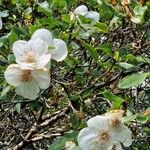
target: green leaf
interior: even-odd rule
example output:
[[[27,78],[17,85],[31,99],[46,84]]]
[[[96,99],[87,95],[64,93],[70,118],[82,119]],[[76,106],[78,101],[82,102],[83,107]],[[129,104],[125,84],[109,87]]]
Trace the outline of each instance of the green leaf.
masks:
[[[38,12],[42,12],[43,13],[47,16],[51,16],[52,11],[51,10],[48,2],[46,1],[45,1],[41,3],[38,3],[39,7],[38,8]]]
[[[129,123],[127,122],[134,121],[135,120],[138,114],[133,115],[132,114],[128,115],[122,118],[124,119],[122,121],[125,123]]]
[[[63,8],[67,6],[67,4],[66,0],[53,0],[52,2],[52,6],[58,8]]]
[[[0,47],[2,47],[3,46],[6,41],[7,43],[9,36],[10,38],[11,33],[12,32],[8,33],[7,35],[0,37]]]
[[[0,12],[0,17],[7,17],[9,14],[7,10],[5,11]]]
[[[75,67],[78,62],[76,59],[71,56],[67,56],[67,57],[64,61],[68,67],[73,68]]]
[[[100,12],[102,20],[103,19],[109,19],[110,18],[116,14],[116,10],[109,4],[108,4],[106,0],[97,0],[97,1],[99,5]]]
[[[145,23],[143,22],[147,20],[146,16],[145,16],[148,9],[148,7],[147,6],[141,7],[143,6],[138,6],[134,8],[134,15],[135,16],[131,17],[131,21],[137,24],[140,24]]]
[[[96,49],[91,46],[90,44],[86,43],[83,41],[81,41],[82,45],[87,49],[89,53],[97,63],[99,59],[99,55],[96,50]]]
[[[108,33],[108,29],[109,29],[106,23],[96,22],[98,23],[94,24],[94,30],[97,32]]]
[[[138,62],[142,62],[150,64],[150,59],[142,56],[143,57],[140,56],[135,58]]]
[[[76,141],[76,138],[78,134],[77,132],[71,132],[73,133],[69,133],[64,136],[57,139],[50,145],[49,146],[48,150],[63,150],[65,147],[66,142],[69,141]]]
[[[150,41],[150,30],[148,30],[146,34],[146,39]]]
[[[147,76],[148,78],[149,74],[150,73],[136,73],[138,74],[133,74],[128,76],[124,78],[120,81],[118,86],[120,87],[118,88],[125,89],[130,88],[136,86],[141,85],[139,84],[143,83]]]
[[[79,14],[78,16],[79,18],[79,22],[80,20],[83,24],[87,24],[86,25],[81,25],[85,27],[87,27],[85,26],[88,25],[87,29],[89,27],[89,23],[93,22],[92,21],[91,19],[87,18],[84,16]]]
[[[8,60],[9,65],[10,64],[15,63],[15,59],[16,59],[14,55],[15,54],[9,54],[7,58]]]
[[[9,92],[10,88],[10,86],[6,86],[2,91],[1,93],[1,97],[3,97]]]
[[[96,47],[97,50],[101,49],[103,52],[109,56],[112,56],[112,46],[110,44],[106,43],[107,44],[103,44]]]
[[[20,113],[21,109],[21,103],[19,103],[15,105],[17,112]]]
[[[135,67],[131,64],[124,62],[119,62],[118,65],[126,69],[130,69]]]
[[[120,107],[120,106],[124,100],[125,99],[123,99],[120,97],[113,94],[109,91],[106,90],[103,94],[104,97],[110,101],[114,102],[113,103],[112,109],[119,109]]]

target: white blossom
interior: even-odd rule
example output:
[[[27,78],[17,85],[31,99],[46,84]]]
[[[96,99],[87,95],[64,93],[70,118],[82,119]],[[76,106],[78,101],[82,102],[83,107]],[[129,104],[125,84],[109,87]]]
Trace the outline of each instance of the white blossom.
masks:
[[[31,68],[34,68],[39,69],[47,65],[50,60],[51,56],[51,54],[47,54],[48,50],[48,47],[46,43],[41,40],[40,38],[36,38],[38,39],[27,41],[29,42],[21,40],[16,41],[13,45],[13,52],[16,58],[16,62],[24,69],[33,67]]]
[[[5,78],[7,82],[15,87],[16,87],[16,92],[19,96],[20,95],[25,98],[32,99],[36,99],[40,90],[40,88],[44,89],[48,88],[48,87],[50,83],[50,76],[49,71],[44,67],[39,69],[35,69],[34,67],[34,70],[30,68],[26,69],[22,69],[19,64],[11,64],[13,65],[9,65],[5,72]]]
[[[132,133],[122,122],[122,117],[124,113],[124,111],[122,110],[112,110],[114,111],[110,111],[110,112],[105,114],[105,116],[108,118],[109,122],[110,130],[113,132],[116,142],[120,142],[123,143],[124,146],[129,147],[132,143]]]
[[[80,15],[79,14],[86,17],[87,18],[88,18],[94,21],[94,22],[98,22],[100,18],[99,12],[98,14],[96,11],[88,11],[88,9],[85,5],[81,5],[77,7],[74,11],[75,16],[76,15]]]
[[[59,39],[53,39],[52,35],[50,31],[46,29],[40,29],[36,30],[33,34],[31,38],[31,40],[35,40],[35,39],[39,38],[43,41],[49,46],[49,51],[47,52],[51,54],[51,58],[57,61],[61,61],[65,59],[67,56],[68,52],[66,44],[63,40]]]
[[[87,127],[81,130],[78,136],[78,141],[79,145],[82,150],[112,150],[113,147],[117,148],[115,149],[118,150],[122,150],[122,147],[120,143],[124,143],[122,144],[127,147],[131,145],[132,142],[131,131],[121,123],[120,118],[117,120],[116,116],[118,117],[119,115],[106,114],[105,116],[97,116],[92,118],[87,121]]]

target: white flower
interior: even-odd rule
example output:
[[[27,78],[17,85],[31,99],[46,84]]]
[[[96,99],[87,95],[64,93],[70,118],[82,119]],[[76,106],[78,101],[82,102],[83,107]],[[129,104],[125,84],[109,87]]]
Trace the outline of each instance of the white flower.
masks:
[[[2,18],[0,16],[0,31],[2,28]]]
[[[124,146],[129,147],[132,143],[132,133],[122,122],[122,117],[124,113],[124,111],[122,110],[112,110],[114,111],[110,111],[110,112],[105,114],[106,118],[107,117],[109,121],[110,130],[113,132],[116,142],[120,142],[123,143]],[[119,145],[119,144],[120,143],[116,144]]]
[[[46,29],[40,29],[36,30],[33,34],[31,38],[31,40],[35,40],[35,39],[39,38],[45,42],[49,47],[49,52],[51,55],[52,59],[57,60],[55,61],[60,61],[64,60],[67,56],[68,52],[66,44],[63,40],[59,39],[53,39],[52,35],[50,31]]]
[[[30,69],[22,69],[21,70],[20,65],[16,64],[11,64],[13,65],[9,65],[5,72],[5,78],[7,82],[11,85],[15,86],[16,88],[16,92],[19,96],[20,95],[25,98],[32,99],[36,99],[40,90],[40,88],[44,89],[48,88],[48,87],[50,83],[50,78],[49,71],[44,67],[40,69],[35,69],[34,67],[34,70]]]
[[[117,121],[114,119],[118,119],[107,114],[106,116],[97,116],[92,118],[87,121],[87,125],[88,127],[81,130],[78,136],[78,143],[82,150],[112,150],[113,146],[117,147],[116,148],[116,150],[122,150],[121,144],[119,143],[123,143],[125,147],[126,146],[130,146],[132,142],[131,133],[131,132],[128,128],[121,124],[120,119]]]
[[[39,69],[47,65],[50,60],[51,56],[50,54],[47,54],[48,50],[48,47],[46,43],[41,40],[40,38],[36,38],[38,39],[27,41],[29,42],[21,40],[16,41],[13,45],[13,52],[16,58],[16,62],[21,65],[21,67],[25,69],[29,67],[29,68],[32,67],[32,68],[34,67]]]
[[[96,11],[88,11],[88,9],[85,5],[81,5],[77,7],[74,11],[74,12],[77,16],[79,14],[86,17],[87,18],[88,18],[94,21],[94,22],[98,22],[100,18],[99,12],[98,14]]]

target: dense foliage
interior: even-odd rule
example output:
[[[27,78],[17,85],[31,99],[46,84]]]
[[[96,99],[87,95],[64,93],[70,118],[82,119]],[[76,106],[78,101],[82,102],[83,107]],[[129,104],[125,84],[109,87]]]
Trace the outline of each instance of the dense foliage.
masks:
[[[89,118],[114,110],[122,109],[124,112],[123,122],[132,132],[132,145],[129,147],[123,147],[123,149],[129,150],[146,150],[150,149],[148,136],[150,133],[149,125],[150,117],[150,27],[150,2],[147,0],[44,0],[0,0],[0,18],[2,21],[2,28],[0,31],[0,149],[10,149],[14,150],[21,149],[28,149],[70,150],[64,147],[74,145],[73,150],[79,150],[77,139],[79,131],[87,126],[86,123]],[[16,94],[14,86],[9,85],[4,76],[5,71],[8,66],[17,62],[12,50],[13,43],[18,40],[24,40],[29,41],[35,31],[43,28],[47,29],[52,33],[55,38],[65,41],[68,51],[67,57],[62,61],[51,60],[50,65],[50,84],[48,88],[40,90],[40,93],[36,99],[27,99]],[[86,5],[89,11],[96,11],[100,16],[99,22],[91,19],[93,18],[86,15],[76,14],[74,10],[80,5]]]

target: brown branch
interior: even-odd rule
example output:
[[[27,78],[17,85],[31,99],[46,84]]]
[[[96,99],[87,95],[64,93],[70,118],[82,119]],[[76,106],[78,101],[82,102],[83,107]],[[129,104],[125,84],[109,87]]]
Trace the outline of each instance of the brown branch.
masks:
[[[23,148],[26,144],[34,142],[42,139],[43,138],[48,138],[48,136],[46,137],[47,136],[42,136],[39,138],[32,138],[36,133],[45,127],[46,127],[52,124],[61,118],[65,116],[69,109],[69,107],[64,108],[61,112],[60,110],[60,113],[56,115],[51,118],[49,118],[45,120],[40,124],[39,125],[35,123],[31,128],[30,130],[22,141],[18,144],[13,147],[12,147],[7,150],[18,150]]]

